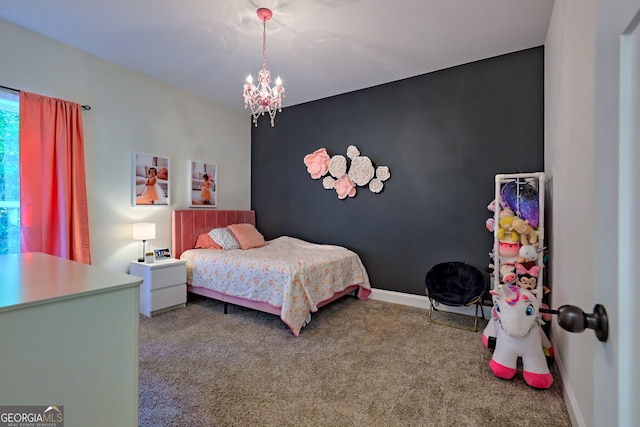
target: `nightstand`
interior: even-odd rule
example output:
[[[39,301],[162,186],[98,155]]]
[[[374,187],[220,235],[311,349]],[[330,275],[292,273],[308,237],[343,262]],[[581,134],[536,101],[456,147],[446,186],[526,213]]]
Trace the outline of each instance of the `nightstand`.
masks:
[[[169,259],[149,263],[134,261],[130,261],[130,274],[144,279],[140,289],[140,313],[149,317],[153,314],[169,310],[186,305],[186,261],[175,259]]]

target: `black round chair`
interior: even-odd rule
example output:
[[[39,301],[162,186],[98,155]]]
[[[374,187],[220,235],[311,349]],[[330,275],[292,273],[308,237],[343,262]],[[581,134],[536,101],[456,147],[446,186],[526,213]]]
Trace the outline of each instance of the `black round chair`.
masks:
[[[485,319],[482,309],[483,298],[490,288],[482,272],[470,265],[462,262],[446,262],[435,265],[427,272],[425,280],[426,294],[430,302],[428,321],[432,323],[441,324],[466,330],[477,331],[479,309],[483,319]],[[464,307],[475,305],[474,327],[468,327],[446,322],[433,320],[433,313],[438,311],[434,305],[441,304],[454,307]],[[452,312],[446,312],[450,314],[460,314]]]

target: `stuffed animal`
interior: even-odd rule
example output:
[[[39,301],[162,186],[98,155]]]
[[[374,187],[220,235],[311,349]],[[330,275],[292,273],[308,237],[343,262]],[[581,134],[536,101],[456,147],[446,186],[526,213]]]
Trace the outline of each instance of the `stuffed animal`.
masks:
[[[532,245],[522,245],[519,250],[518,258],[517,263],[521,264],[527,269],[531,269],[535,264],[536,266],[539,255],[538,250]]]
[[[496,211],[496,199],[494,198],[487,206],[487,210],[494,212]],[[501,211],[505,209],[509,209],[507,205],[504,201],[501,195],[498,199],[499,204],[500,208],[499,208]]]
[[[517,260],[520,246],[519,242],[499,241],[498,244],[498,255],[500,264],[507,264],[509,263],[514,264]]]
[[[520,218],[516,217],[511,221],[511,229],[519,233],[520,237],[520,241],[521,245],[533,245],[535,246],[538,241],[538,236],[536,231],[529,224],[528,220],[524,220]]]
[[[520,239],[518,232],[513,227],[513,222],[516,218],[513,213],[510,209],[505,209],[499,213],[499,220],[498,227],[497,236],[499,240],[507,240],[513,242],[518,242]]]
[[[539,275],[541,268],[540,266],[535,265],[528,269],[522,264],[516,262],[515,268],[517,275],[517,285],[521,288],[529,290],[535,290],[537,287],[537,279]]]
[[[537,228],[539,221],[539,194],[537,189],[537,185],[534,184],[535,180],[525,180],[525,182],[518,180],[506,183],[502,188],[500,192],[501,200],[520,217],[529,221],[532,227]]]
[[[533,290],[537,289],[538,285],[538,279],[540,272],[541,268],[536,265],[527,270],[520,264],[516,262],[515,268],[517,275],[517,280],[516,284],[521,288],[529,290]],[[545,285],[543,285],[543,294],[548,294],[551,290]],[[503,282],[511,284],[513,282],[507,282]]]
[[[500,277],[500,282],[506,284],[512,284],[516,282],[517,278],[514,264],[504,264],[500,266],[499,271]]]
[[[494,215],[486,220],[485,225],[488,231],[493,232],[494,232],[495,228],[495,220]],[[494,199],[487,205],[487,209],[490,211],[495,213],[496,207],[496,199]],[[502,198],[500,198],[500,210],[501,210],[507,207],[506,206],[502,200]]]
[[[496,345],[496,339],[498,332],[499,324],[497,316],[495,314],[495,310],[492,310],[492,315],[489,319],[488,323],[483,332],[482,338],[484,347],[488,350],[493,351]],[[553,358],[555,354],[554,348],[549,339],[542,328],[538,328],[540,332],[543,353],[548,357]],[[552,314],[545,313],[540,316],[544,322],[550,322],[552,319]],[[541,303],[541,308],[550,308],[546,303]]]
[[[523,274],[517,276],[517,285],[521,288],[529,290],[535,290],[537,287],[537,277],[534,276],[529,274]]]
[[[492,311],[492,316],[489,318],[488,323],[483,332],[483,344],[486,349],[492,351],[495,349],[495,343],[498,331],[499,325],[498,319],[493,310]],[[539,329],[541,337],[542,347],[544,354],[553,358],[555,352],[553,346],[541,327]],[[552,315],[548,313],[544,313],[540,315],[544,322],[550,322],[552,319]],[[544,303],[541,303],[541,308],[549,309],[548,305]]]
[[[500,286],[490,292],[494,303],[492,314],[492,318],[483,332],[483,343],[489,348],[489,338],[495,337],[495,348],[490,363],[491,370],[498,378],[511,379],[516,375],[518,357],[522,358],[522,370],[524,379],[527,384],[535,388],[545,389],[551,387],[553,381],[553,377],[548,368],[543,345],[549,345],[548,340],[544,340],[539,310],[541,303],[535,292],[522,289],[515,286]]]
[[[541,317],[543,321],[548,322],[550,322],[552,319],[552,314],[550,313],[541,313]],[[541,308],[547,309],[551,308],[545,303],[541,303]],[[547,293],[546,290],[547,289],[545,285],[545,294]],[[551,350],[551,356],[553,356],[553,352]],[[543,345],[544,347],[544,343],[543,341]],[[546,339],[546,334],[545,337]]]
[[[486,220],[485,225],[488,231],[493,232],[495,229],[495,219],[492,217],[491,217]]]

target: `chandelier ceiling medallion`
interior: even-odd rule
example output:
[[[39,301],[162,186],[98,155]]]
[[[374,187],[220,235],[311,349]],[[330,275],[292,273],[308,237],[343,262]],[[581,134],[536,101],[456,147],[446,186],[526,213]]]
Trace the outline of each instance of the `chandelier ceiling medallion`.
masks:
[[[280,77],[278,76],[275,82],[275,86],[271,88],[271,76],[266,67],[266,22],[272,18],[272,10],[265,8],[259,8],[257,11],[257,17],[263,21],[263,61],[262,68],[258,74],[258,83],[254,86],[252,75],[248,76],[245,84],[243,93],[245,108],[249,107],[252,110],[253,122],[257,128],[257,121],[259,116],[269,112],[272,128],[274,125],[274,121],[276,113],[281,111],[281,102],[285,95],[285,90],[282,84]]]

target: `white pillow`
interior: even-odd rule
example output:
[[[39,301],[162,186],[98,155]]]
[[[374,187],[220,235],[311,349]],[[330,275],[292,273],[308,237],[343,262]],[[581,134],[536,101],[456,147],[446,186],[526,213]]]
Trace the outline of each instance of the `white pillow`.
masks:
[[[236,249],[240,249],[240,245],[229,228],[223,227],[225,228],[218,228],[212,229],[209,233],[209,235],[215,243],[222,247],[223,250]]]

